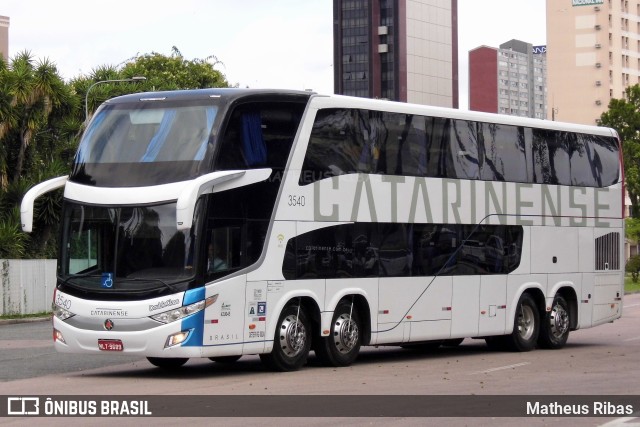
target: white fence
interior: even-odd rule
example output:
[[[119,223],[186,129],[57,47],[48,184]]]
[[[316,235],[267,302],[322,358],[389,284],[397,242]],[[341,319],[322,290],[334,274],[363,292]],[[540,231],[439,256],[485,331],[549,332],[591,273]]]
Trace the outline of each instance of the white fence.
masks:
[[[0,297],[2,304],[0,315],[19,314],[30,314],[50,311],[56,280],[56,260],[40,260],[0,260],[1,266],[1,282]]]

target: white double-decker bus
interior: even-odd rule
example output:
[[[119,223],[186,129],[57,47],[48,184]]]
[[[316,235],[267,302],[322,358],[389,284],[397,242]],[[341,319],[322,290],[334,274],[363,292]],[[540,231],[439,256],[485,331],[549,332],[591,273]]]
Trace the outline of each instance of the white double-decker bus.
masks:
[[[30,190],[22,201],[23,229],[31,231],[34,200],[42,193],[65,186],[57,283],[53,299],[55,348],[60,352],[138,354],[161,368],[179,367],[192,357],[232,363],[243,355],[258,355],[272,369],[286,371],[301,368],[311,350],[325,365],[344,366],[354,362],[362,345],[397,345],[422,348],[458,344],[465,338],[484,338],[490,347],[518,350],[564,347],[570,331],[613,321],[621,316],[623,289],[623,177],[619,139],[611,129],[305,92],[223,89],[134,94],[113,99],[100,106],[83,136],[70,175],[46,181]]]

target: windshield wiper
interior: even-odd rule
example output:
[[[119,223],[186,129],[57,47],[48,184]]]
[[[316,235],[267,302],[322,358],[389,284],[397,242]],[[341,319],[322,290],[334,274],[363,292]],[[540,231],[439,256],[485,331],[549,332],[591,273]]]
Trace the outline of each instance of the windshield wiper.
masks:
[[[68,284],[71,279],[82,278],[86,278],[84,277],[91,278],[102,277],[102,273],[97,274],[93,272],[86,272],[88,273],[83,273],[70,275],[65,279],[61,281],[61,285],[64,286]],[[58,280],[62,280],[60,276],[58,276]]]
[[[183,282],[187,280],[176,281],[171,284],[170,284],[160,279],[154,278],[117,278],[118,282],[122,281],[143,282],[158,282],[175,293],[179,292],[179,290],[172,286]]]
[[[121,282],[157,282],[161,284],[168,289],[175,293],[179,292],[181,291],[174,286],[189,280],[189,279],[180,280],[170,283],[168,283],[163,280],[156,278],[127,278],[119,277],[114,279],[114,284]],[[71,279],[82,278],[102,278],[102,273],[98,274],[94,273],[83,273],[79,274],[71,275],[65,279],[60,282],[62,286],[69,284]],[[59,281],[62,277],[58,277]]]

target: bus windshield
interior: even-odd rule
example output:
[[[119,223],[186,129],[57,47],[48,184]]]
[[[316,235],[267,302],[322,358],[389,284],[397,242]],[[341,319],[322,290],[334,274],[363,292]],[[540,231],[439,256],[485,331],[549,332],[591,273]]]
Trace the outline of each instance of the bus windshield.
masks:
[[[193,247],[194,237],[190,230],[176,230],[175,203],[141,207],[113,207],[83,206],[68,202],[63,225],[63,238],[59,269],[60,280],[72,287],[96,291],[141,291],[159,288],[167,288],[176,291],[175,285],[189,280],[193,275]]]
[[[142,102],[106,105],[97,112],[81,141],[75,161],[73,175],[75,181],[88,185],[109,185],[117,181],[120,186],[140,186],[192,179],[199,174],[201,166],[213,149],[212,131],[217,115],[219,107],[210,101],[195,103],[193,101],[164,103]]]

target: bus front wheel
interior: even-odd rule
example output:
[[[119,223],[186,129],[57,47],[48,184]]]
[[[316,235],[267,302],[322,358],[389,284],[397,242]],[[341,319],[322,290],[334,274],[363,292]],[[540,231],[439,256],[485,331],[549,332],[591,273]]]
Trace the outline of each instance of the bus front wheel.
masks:
[[[570,317],[568,305],[565,299],[561,295],[556,295],[552,304],[551,311],[545,313],[538,341],[539,347],[549,349],[561,349],[566,343],[569,335],[570,327]]]
[[[513,331],[511,335],[507,335],[506,342],[508,348],[514,351],[525,352],[534,349],[536,345],[540,331],[540,318],[538,309],[534,300],[529,294],[525,293],[520,297],[515,313]]]
[[[270,353],[260,355],[261,361],[270,369],[277,371],[292,371],[300,369],[306,362],[311,346],[311,327],[305,309],[300,305],[296,304],[292,304],[285,307],[280,316],[277,324],[274,339],[273,348]]]
[[[342,301],[335,309],[329,336],[319,338],[317,344],[314,348],[316,355],[323,365],[328,366],[347,366],[354,362],[358,355],[362,341],[362,326],[358,311],[355,306],[347,301]]]

